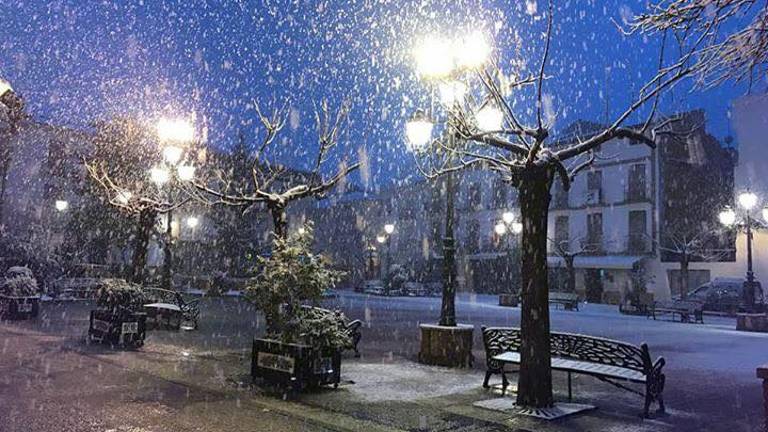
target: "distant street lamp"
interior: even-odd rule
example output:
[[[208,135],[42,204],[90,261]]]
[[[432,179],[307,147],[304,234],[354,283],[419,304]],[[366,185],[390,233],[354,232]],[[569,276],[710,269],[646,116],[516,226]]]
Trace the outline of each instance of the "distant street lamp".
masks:
[[[752,252],[753,230],[766,228],[765,224],[753,218],[751,212],[758,202],[758,196],[748,191],[740,194],[737,198],[738,205],[745,211],[740,219],[736,212],[733,208],[727,207],[720,212],[719,217],[720,222],[727,227],[739,229],[745,231],[747,243],[747,266],[746,279],[743,285],[743,296],[745,307],[745,311],[749,313],[757,311],[756,304],[756,295],[759,291],[759,296],[761,300],[761,310],[763,293],[760,284],[755,279],[753,268],[753,257]],[[762,215],[765,221],[768,222],[768,207],[762,208]]]
[[[385,280],[387,276],[388,270],[391,264],[390,260],[391,258],[391,237],[395,230],[395,225],[392,223],[386,223],[383,228],[385,234],[377,236],[377,242],[381,244],[386,243],[386,254],[385,265],[382,265],[382,280]]]
[[[187,218],[186,223],[189,228],[193,229],[197,228],[199,224],[199,220],[198,217],[192,216]]]

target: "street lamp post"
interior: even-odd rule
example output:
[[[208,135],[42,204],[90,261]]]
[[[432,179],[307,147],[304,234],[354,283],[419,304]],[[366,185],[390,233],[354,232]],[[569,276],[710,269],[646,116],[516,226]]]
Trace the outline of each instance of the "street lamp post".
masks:
[[[510,211],[505,211],[502,215],[502,219],[495,224],[494,231],[498,236],[502,238],[506,237],[507,266],[506,271],[507,278],[511,278],[512,270],[512,237],[519,235],[522,231],[522,223],[515,220],[515,214]],[[516,306],[517,304],[516,297],[510,288],[509,294],[500,294],[500,305],[507,305]],[[515,297],[515,299],[511,299],[504,297],[505,295]],[[508,280],[509,287],[512,287],[512,280]]]
[[[440,164],[450,166],[459,158],[457,149],[462,139],[462,123],[467,121],[475,123],[480,127],[491,131],[500,129],[498,112],[490,101],[486,101],[473,119],[464,117],[458,118],[452,113],[461,111],[469,103],[467,95],[471,89],[466,82],[470,72],[481,69],[489,59],[491,49],[484,36],[477,31],[458,39],[448,40],[431,37],[426,39],[414,49],[414,54],[418,76],[430,86],[432,96],[429,111],[417,110],[407,122],[405,128],[409,150],[418,156],[433,157]],[[420,325],[422,342],[418,361],[428,364],[465,367],[471,363],[471,353],[473,326],[457,324],[455,303],[457,279],[456,247],[454,229],[456,192],[453,173],[449,171],[444,175],[446,199],[445,230],[443,238],[443,289],[440,319],[437,326],[425,324]],[[433,141],[432,134],[437,115],[442,115],[440,138]],[[439,105],[435,107],[434,93],[435,87],[439,93]]]
[[[748,191],[739,195],[737,199],[739,205],[744,211],[741,221],[734,209],[727,207],[719,213],[719,219],[722,224],[726,226],[744,230],[746,236],[747,250],[747,266],[746,277],[743,287],[743,292],[744,308],[747,313],[757,312],[756,298],[758,293],[762,304],[762,289],[756,280],[753,269],[753,253],[752,249],[753,235],[754,230],[760,228],[765,228],[765,224],[754,218],[751,213],[758,202],[758,197],[753,193]],[[768,206],[762,210],[763,217],[768,223]]]
[[[470,88],[464,81],[467,72],[481,67],[487,62],[491,49],[484,36],[477,31],[455,40],[448,40],[432,37],[426,39],[414,49],[417,73],[426,83],[437,87],[439,94],[439,102],[446,113],[465,104],[465,98]],[[446,199],[445,231],[443,239],[443,291],[440,322],[441,326],[456,326],[455,305],[457,270],[455,252],[456,252],[454,231],[455,209],[455,185],[452,172],[444,175]],[[428,114],[421,110],[417,110],[406,124],[406,133],[408,140],[409,150],[415,153],[428,151],[431,146],[434,121],[431,116],[433,110]],[[445,142],[442,147],[448,161],[453,160],[458,131],[450,115],[446,115],[447,120],[443,122]],[[476,119],[481,128],[499,129],[500,112],[490,102],[479,112]]]
[[[151,180],[159,187],[167,186],[166,192],[169,206],[166,213],[166,226],[162,281],[161,286],[166,289],[172,289],[173,248],[173,211],[171,204],[173,197],[172,185],[178,181],[187,182],[194,180],[195,167],[188,165],[181,165],[184,154],[183,146],[193,141],[194,137],[194,128],[190,122],[180,119],[161,119],[157,125],[157,137],[165,146],[162,151],[164,162],[164,166],[153,168],[150,173]],[[197,218],[190,218],[187,222],[189,227],[194,228],[198,222]]]

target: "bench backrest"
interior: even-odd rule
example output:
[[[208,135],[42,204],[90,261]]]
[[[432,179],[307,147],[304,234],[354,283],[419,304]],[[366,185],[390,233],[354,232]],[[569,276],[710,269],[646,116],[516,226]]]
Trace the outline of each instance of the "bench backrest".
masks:
[[[549,299],[551,300],[570,301],[577,302],[578,300],[578,294],[573,293],[559,292],[550,292],[549,295]]]
[[[178,292],[159,288],[144,288],[143,293],[144,291],[145,301],[148,303],[155,302],[159,302],[173,304],[181,306],[183,302],[181,296]]]
[[[703,309],[703,303],[698,301],[692,300],[674,300],[670,301],[659,301],[655,303],[654,307],[659,308],[676,309],[691,312],[699,311]]]
[[[652,366],[651,359],[646,345],[642,343],[640,347],[619,341],[576,334],[551,332],[550,336],[551,352],[553,356],[614,366],[618,366],[642,372],[649,370]],[[520,352],[522,343],[521,329],[517,328],[505,327],[482,327],[483,338],[486,354],[486,361],[489,369],[497,370],[501,368],[500,364],[491,358],[507,351]]]

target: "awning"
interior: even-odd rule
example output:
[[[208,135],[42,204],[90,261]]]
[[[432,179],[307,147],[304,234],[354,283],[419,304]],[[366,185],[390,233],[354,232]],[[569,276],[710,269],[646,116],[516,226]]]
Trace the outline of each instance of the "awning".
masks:
[[[632,269],[635,263],[646,257],[640,256],[612,255],[606,256],[577,256],[574,260],[574,268],[609,269]],[[564,260],[558,256],[547,256],[548,267],[565,267]]]

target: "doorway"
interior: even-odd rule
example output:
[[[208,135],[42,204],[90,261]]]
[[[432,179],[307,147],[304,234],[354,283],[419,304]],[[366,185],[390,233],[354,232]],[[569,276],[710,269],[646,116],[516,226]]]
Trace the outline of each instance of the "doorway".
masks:
[[[603,288],[602,273],[602,269],[585,269],[585,291],[586,301],[592,303],[601,303],[602,301]]]

